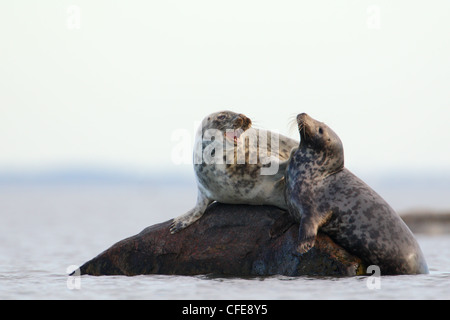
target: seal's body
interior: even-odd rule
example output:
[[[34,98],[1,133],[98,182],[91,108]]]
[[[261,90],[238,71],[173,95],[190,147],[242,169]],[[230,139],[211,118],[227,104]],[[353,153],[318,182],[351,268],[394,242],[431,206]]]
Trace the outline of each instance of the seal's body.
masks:
[[[362,259],[366,265],[378,265],[382,274],[409,274],[428,273],[428,269],[422,252],[413,234],[399,216],[380,196],[361,180],[344,167],[344,156],[342,143],[337,135],[326,125],[313,119],[304,113],[297,116],[301,141],[300,145],[291,158],[286,173],[286,186],[285,195],[289,213],[300,223],[298,252],[304,253],[314,246],[315,237],[319,228],[345,249]]]
[[[175,233],[187,227],[201,217],[209,204],[215,201],[232,204],[271,205],[287,210],[284,194],[284,174],[291,151],[298,146],[298,141],[270,131],[251,128],[251,120],[244,115],[228,111],[223,111],[211,114],[204,119],[196,135],[194,150],[194,170],[197,178],[198,194],[196,206],[191,210],[182,216],[175,218],[170,228],[171,233]]]

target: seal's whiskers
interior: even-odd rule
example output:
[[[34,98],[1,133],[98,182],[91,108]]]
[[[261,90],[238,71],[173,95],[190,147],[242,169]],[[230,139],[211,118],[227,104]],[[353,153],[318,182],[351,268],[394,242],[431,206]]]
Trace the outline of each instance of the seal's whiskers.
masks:
[[[296,115],[292,115],[289,117],[288,124],[288,132],[290,135],[293,134],[297,134],[297,120]]]

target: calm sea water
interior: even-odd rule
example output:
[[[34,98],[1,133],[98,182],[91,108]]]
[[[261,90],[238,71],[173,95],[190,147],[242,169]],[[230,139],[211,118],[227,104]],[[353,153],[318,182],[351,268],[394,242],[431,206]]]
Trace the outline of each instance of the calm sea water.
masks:
[[[429,264],[430,275],[380,277],[380,289],[369,289],[367,285],[369,277],[334,278],[294,277],[277,276],[258,278],[222,278],[203,276],[169,276],[155,275],[130,277],[116,276],[69,278],[67,274],[70,265],[81,265],[118,241],[139,232],[147,226],[167,220],[188,210],[194,205],[196,194],[195,188],[138,186],[127,185],[114,186],[30,186],[0,187],[0,299],[450,299],[450,235],[416,235]]]

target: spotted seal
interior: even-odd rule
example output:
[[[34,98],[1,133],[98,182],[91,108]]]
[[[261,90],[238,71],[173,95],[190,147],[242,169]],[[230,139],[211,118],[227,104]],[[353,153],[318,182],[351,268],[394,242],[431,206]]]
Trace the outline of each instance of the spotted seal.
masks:
[[[277,133],[266,130],[253,128],[251,119],[242,114],[229,111],[221,111],[209,115],[204,118],[196,134],[194,149],[194,170],[196,175],[198,190],[197,202],[194,208],[185,214],[174,219],[170,227],[170,232],[175,233],[189,226],[203,215],[208,205],[215,201],[231,204],[272,205],[288,210],[284,199],[284,174],[291,151],[298,146],[298,141],[289,138]]]
[[[399,216],[380,196],[361,180],[344,167],[344,153],[341,139],[325,124],[315,120],[303,112],[297,116],[297,120],[301,141],[298,149],[293,153],[286,171],[286,186],[285,195],[290,215],[300,223],[298,253],[308,252],[314,245],[316,236],[319,228],[349,252],[361,258],[366,265],[378,265],[382,274],[413,274],[428,273],[427,265],[422,252],[413,234]]]

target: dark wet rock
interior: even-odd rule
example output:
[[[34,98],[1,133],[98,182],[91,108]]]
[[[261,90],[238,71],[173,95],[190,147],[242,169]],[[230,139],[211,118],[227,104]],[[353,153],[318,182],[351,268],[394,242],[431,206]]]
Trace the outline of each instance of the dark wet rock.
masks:
[[[300,275],[343,276],[362,274],[365,270],[359,259],[351,255],[331,240],[328,236],[319,233],[315,247],[306,254],[298,255],[295,250],[297,245],[298,225],[290,222],[286,213],[278,208],[269,206],[230,205],[214,203],[207,210],[202,218],[186,229],[176,234],[169,234],[170,221],[148,227],[138,234],[121,241],[81,266],[81,274],[98,275],[125,275],[130,276],[148,274],[189,275],[207,274],[237,276],[258,276],[277,275],[296,276]],[[281,230],[279,236],[271,237],[274,229]]]

